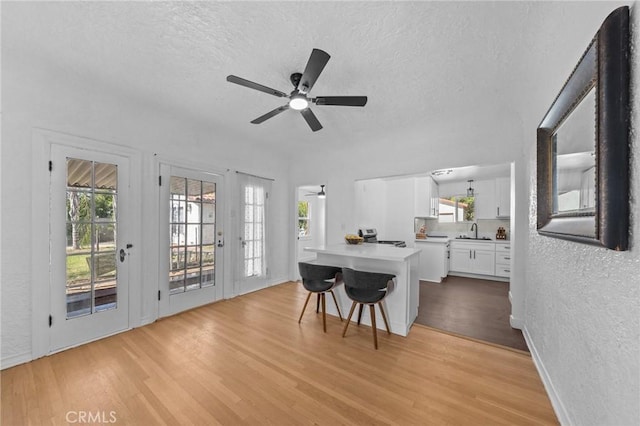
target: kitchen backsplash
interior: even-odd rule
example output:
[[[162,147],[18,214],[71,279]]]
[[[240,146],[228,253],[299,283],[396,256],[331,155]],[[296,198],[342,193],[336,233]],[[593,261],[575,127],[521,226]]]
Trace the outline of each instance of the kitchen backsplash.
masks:
[[[418,232],[423,225],[427,234],[445,235],[454,238],[462,234],[469,235],[471,226],[471,222],[445,223],[440,223],[437,219],[415,218],[414,223],[414,232]],[[510,219],[477,219],[478,237],[488,237],[494,240],[499,227],[506,229],[507,235],[507,239],[510,239]]]

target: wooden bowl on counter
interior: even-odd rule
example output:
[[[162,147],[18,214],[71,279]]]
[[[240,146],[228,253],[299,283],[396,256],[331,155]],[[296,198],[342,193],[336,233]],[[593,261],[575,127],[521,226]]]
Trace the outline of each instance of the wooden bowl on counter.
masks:
[[[346,243],[349,244],[355,245],[360,244],[364,241],[364,238],[359,236],[353,235],[346,235],[345,238]]]

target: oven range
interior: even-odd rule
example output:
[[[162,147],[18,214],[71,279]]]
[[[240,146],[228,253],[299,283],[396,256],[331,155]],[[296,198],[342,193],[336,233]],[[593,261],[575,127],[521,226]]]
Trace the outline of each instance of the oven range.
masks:
[[[364,239],[363,243],[370,243],[385,244],[392,245],[398,247],[406,247],[405,241],[397,240],[377,240],[377,230],[374,228],[362,228],[358,230],[358,235]]]

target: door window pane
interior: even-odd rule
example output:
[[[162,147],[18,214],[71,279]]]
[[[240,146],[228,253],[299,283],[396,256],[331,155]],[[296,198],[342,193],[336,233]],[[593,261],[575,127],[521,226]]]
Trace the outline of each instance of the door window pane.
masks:
[[[170,288],[170,294],[175,294],[207,286],[215,285],[215,263],[214,259],[215,225],[215,191],[216,187],[214,183],[176,176],[171,176],[170,181],[170,270],[169,274]]]
[[[245,185],[244,191],[245,195],[244,212],[244,277],[251,277],[262,276],[266,273],[263,269],[263,260],[264,217],[265,191],[261,185]]]
[[[67,318],[88,315],[104,310],[117,308],[117,261],[116,257],[117,215],[117,165],[67,158],[66,221],[66,292]]]

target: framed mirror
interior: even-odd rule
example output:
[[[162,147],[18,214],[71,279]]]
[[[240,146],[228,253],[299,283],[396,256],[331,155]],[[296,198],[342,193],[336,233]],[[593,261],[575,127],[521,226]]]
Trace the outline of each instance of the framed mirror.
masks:
[[[539,234],[619,250],[627,250],[629,222],[629,67],[629,9],[625,6],[614,10],[603,23],[541,122],[537,130],[537,229]]]

